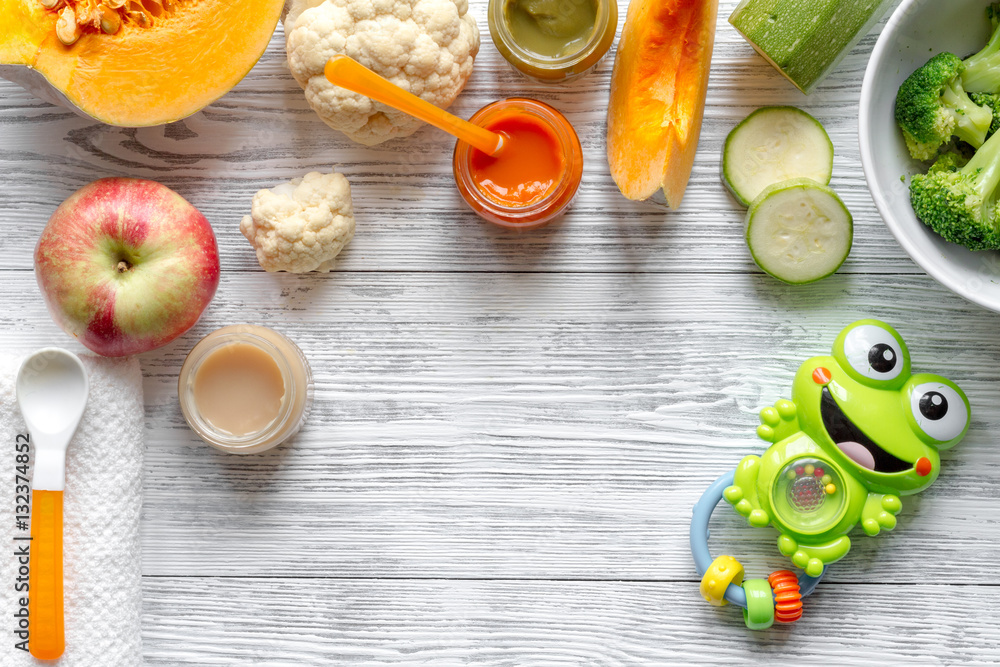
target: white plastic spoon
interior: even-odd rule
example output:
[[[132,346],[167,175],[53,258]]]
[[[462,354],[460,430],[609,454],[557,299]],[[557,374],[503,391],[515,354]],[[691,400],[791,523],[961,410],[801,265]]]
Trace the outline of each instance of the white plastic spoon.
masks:
[[[34,454],[31,523],[31,543],[29,561],[29,650],[38,659],[54,660],[62,655],[65,645],[63,605],[63,498],[66,450],[82,418],[89,391],[89,384],[85,369],[77,356],[60,348],[44,348],[25,359],[18,372],[16,387],[17,400],[34,446]]]

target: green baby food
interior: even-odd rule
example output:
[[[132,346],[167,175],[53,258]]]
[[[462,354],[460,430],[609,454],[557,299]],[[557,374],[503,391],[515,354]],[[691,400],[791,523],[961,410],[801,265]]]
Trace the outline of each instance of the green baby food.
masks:
[[[596,0],[507,0],[504,6],[504,17],[511,35],[517,44],[525,50],[546,58],[556,58],[573,54],[581,50],[589,41],[595,29],[597,14]]]

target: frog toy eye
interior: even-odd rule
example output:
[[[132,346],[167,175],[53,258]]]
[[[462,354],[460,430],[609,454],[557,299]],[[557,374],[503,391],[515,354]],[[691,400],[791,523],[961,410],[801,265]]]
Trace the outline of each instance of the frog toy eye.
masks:
[[[890,381],[899,377],[908,363],[908,353],[903,344],[890,329],[873,324],[861,324],[847,331],[843,341],[843,354],[851,369],[865,379],[877,381]]]
[[[910,406],[913,417],[919,429],[925,434],[939,443],[948,443],[962,435],[969,423],[969,412],[965,397],[955,387],[940,381],[932,381],[916,384],[910,390]]]

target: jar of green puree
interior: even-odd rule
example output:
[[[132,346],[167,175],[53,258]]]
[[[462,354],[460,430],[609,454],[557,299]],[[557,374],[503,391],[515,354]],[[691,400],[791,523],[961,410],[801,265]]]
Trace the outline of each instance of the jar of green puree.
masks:
[[[529,78],[544,82],[564,82],[583,75],[595,66],[611,47],[617,29],[618,15],[616,0],[489,0],[488,20],[491,36],[497,49],[512,66]]]

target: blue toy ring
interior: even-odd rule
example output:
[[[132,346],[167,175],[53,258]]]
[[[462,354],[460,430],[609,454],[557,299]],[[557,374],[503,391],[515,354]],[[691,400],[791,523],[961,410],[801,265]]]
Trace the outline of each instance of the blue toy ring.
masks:
[[[709,521],[716,507],[723,497],[723,490],[734,483],[735,470],[722,475],[708,487],[694,507],[690,530],[690,544],[698,574],[702,577],[714,561],[708,547],[709,529]],[[817,578],[809,576],[803,572],[799,576],[800,593],[802,597],[811,594],[826,572],[826,568]],[[747,607],[746,594],[741,586],[730,584],[726,590],[725,599],[743,608]]]

